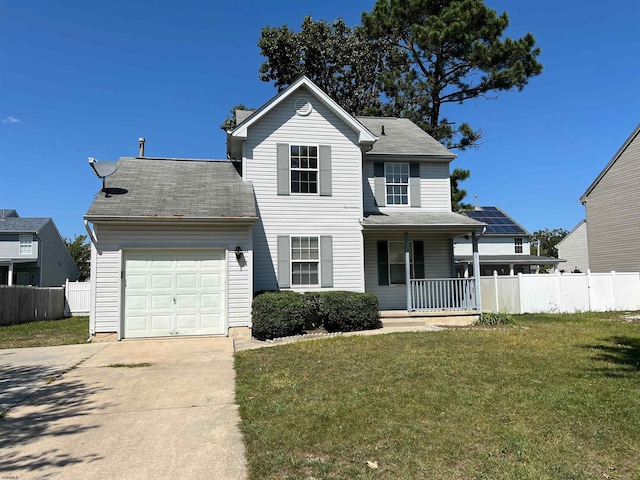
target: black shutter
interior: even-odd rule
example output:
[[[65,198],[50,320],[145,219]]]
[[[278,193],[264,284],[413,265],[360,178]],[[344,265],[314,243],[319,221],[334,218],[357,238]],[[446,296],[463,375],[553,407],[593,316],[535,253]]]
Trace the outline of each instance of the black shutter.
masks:
[[[389,285],[388,260],[388,247],[386,241],[378,241],[377,244],[378,270],[378,285]]]
[[[414,279],[425,279],[425,271],[424,248],[424,241],[413,241],[414,268]]]

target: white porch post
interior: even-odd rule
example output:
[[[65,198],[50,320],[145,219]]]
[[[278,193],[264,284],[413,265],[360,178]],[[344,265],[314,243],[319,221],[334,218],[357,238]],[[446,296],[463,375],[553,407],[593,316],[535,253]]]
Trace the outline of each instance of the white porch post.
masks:
[[[13,266],[14,266],[12,261],[9,262],[8,271],[8,278],[7,285],[9,286],[13,285]]]
[[[469,278],[469,265],[470,264],[466,263],[464,265],[464,273],[463,277],[465,278]]]
[[[514,274],[514,264],[509,264],[509,274],[510,276],[514,276],[515,272]]]
[[[409,233],[405,231],[404,241],[405,239],[405,275],[406,281],[407,303],[407,311],[412,311],[411,298],[411,286],[410,282],[411,276],[410,253]]]
[[[473,260],[473,270],[475,283],[476,303],[477,303],[476,308],[481,312],[481,304],[480,281],[480,265],[479,260],[478,241],[477,236],[475,231],[472,234]]]

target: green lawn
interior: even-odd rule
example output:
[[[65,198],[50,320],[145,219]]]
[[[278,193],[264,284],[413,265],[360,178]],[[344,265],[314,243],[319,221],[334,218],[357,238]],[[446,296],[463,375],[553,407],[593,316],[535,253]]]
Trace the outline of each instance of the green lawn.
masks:
[[[85,316],[80,317],[72,317],[67,319],[40,321],[15,325],[0,326],[0,349],[12,348],[50,346],[85,343],[89,336],[89,318]]]
[[[340,337],[236,353],[237,394],[252,479],[551,479],[640,479],[640,322],[627,320],[622,313],[562,315],[527,315],[514,317],[518,327],[492,330],[465,329],[362,337]]]

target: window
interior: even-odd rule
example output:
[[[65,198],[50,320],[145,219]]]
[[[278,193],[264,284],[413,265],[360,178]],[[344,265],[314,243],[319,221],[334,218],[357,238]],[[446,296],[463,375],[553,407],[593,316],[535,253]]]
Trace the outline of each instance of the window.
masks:
[[[409,187],[409,163],[385,163],[386,198],[386,205],[409,205],[409,197],[408,193]]]
[[[319,241],[318,237],[291,237],[291,270],[292,274],[291,285],[319,285]]]
[[[291,193],[314,194],[318,194],[318,148],[315,146],[306,146],[290,145],[290,152],[291,182]]]
[[[388,248],[389,284],[393,284],[406,285],[405,259],[405,245],[403,241],[388,241]],[[413,242],[409,241],[409,246],[411,274],[411,278],[414,278],[414,267]]]
[[[33,239],[32,235],[19,235],[19,251],[20,255],[31,255],[33,252]]]
[[[516,237],[514,238],[515,248],[515,253],[523,253],[523,239],[520,237]]]

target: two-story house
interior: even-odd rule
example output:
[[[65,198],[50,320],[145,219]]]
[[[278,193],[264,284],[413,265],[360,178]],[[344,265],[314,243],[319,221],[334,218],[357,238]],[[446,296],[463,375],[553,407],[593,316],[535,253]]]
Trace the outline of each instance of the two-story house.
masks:
[[[119,337],[233,333],[234,329],[250,327],[250,306],[254,293],[266,290],[287,289],[306,291],[327,289],[371,292],[379,297],[381,309],[420,310],[477,309],[479,304],[474,279],[455,279],[452,238],[466,234],[475,237],[485,224],[450,211],[449,164],[456,156],[407,119],[353,117],[304,76],[254,112],[240,112],[237,126],[227,133],[228,161],[128,158],[119,159],[118,171],[107,180],[107,193],[97,195],[85,218],[92,241],[92,277],[96,279],[91,320],[92,332],[118,332]]]
[[[499,275],[514,275],[520,273],[538,273],[540,265],[552,265],[555,270],[562,260],[557,258],[531,254],[531,235],[524,227],[498,207],[492,206],[477,206],[473,209],[465,213],[468,217],[486,223],[486,228],[483,234],[478,240],[480,271],[480,276],[489,276],[495,273]],[[469,235],[454,239],[454,251],[457,277],[468,277],[473,275],[473,262],[472,241]]]
[[[78,269],[68,251],[64,242],[51,218],[21,218],[15,210],[7,209],[0,209],[0,285],[62,286],[66,280],[76,281],[79,275]]]

